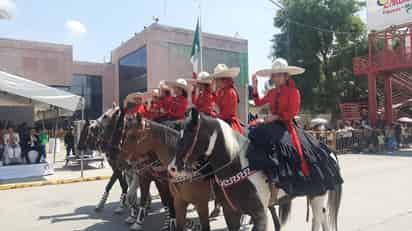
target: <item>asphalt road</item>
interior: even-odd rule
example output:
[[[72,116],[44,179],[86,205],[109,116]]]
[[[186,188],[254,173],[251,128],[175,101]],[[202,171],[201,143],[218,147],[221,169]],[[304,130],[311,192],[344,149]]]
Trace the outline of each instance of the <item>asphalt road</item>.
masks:
[[[339,220],[340,230],[349,231],[412,231],[412,157],[402,157],[375,155],[346,155],[340,157],[345,183],[341,211]],[[103,212],[99,213],[94,212],[94,207],[104,189],[105,181],[79,183],[4,191],[0,191],[0,224],[1,230],[26,231],[54,231],[59,230],[78,231],[82,230],[89,231],[128,230],[127,226],[123,221],[126,215],[114,215],[112,211],[118,202],[119,192],[119,185],[115,186],[109,198],[108,204]],[[304,199],[298,199],[293,203],[292,216],[284,230],[310,230],[310,225],[305,223],[306,203]],[[160,230],[162,223],[163,214],[159,210],[159,201],[155,201],[152,215],[147,218],[145,230]],[[221,216],[216,220],[212,221],[213,230],[225,230],[225,224]],[[190,216],[194,216],[193,211]]]

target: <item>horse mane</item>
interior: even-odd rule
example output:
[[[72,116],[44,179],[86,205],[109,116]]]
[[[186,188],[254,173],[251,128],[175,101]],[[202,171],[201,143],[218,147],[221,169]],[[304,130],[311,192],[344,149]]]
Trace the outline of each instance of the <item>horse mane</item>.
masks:
[[[240,155],[241,152],[246,152],[247,147],[249,143],[249,139],[247,137],[243,136],[236,131],[231,128],[226,122],[217,118],[213,118],[208,116],[202,116],[202,122],[206,122],[207,126],[213,127],[220,128],[220,134],[221,132],[225,148],[231,159],[233,159]]]
[[[152,133],[152,135],[158,139],[161,143],[169,146],[175,148],[177,145],[179,138],[179,132],[176,130],[160,123],[154,121],[148,120],[150,123],[150,129]]]

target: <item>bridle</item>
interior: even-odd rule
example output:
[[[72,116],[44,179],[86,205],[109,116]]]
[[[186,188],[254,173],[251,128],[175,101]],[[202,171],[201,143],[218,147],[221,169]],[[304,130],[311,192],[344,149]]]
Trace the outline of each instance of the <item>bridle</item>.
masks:
[[[201,120],[199,119],[197,124],[196,127],[194,139],[192,144],[188,151],[185,155],[183,159],[185,163],[186,162],[189,160],[189,159],[193,154],[194,149],[198,141],[199,137],[200,126]]]

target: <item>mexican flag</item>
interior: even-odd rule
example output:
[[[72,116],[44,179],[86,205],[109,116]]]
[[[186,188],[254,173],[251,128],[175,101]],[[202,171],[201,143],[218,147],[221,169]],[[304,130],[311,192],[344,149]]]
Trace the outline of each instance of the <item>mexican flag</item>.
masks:
[[[197,77],[197,73],[199,72],[200,56],[200,29],[199,18],[197,21],[196,29],[194,35],[193,43],[192,45],[191,58],[190,60],[193,66],[193,79],[196,79]]]

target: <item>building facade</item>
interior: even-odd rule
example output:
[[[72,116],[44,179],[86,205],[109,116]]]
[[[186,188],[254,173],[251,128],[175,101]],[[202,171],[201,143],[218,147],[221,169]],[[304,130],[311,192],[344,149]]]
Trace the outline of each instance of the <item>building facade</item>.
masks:
[[[107,63],[97,63],[74,61],[72,47],[68,45],[55,44],[18,40],[0,39],[0,70],[67,91],[86,97],[86,115],[91,119],[95,118],[111,106],[113,102],[120,103],[130,92],[144,91],[158,86],[161,80],[172,80],[178,78],[191,78],[192,66],[190,62],[190,55],[193,37],[193,31],[165,26],[158,24],[152,24],[122,44],[111,52],[111,61]],[[241,67],[241,72],[236,82],[241,100],[239,114],[242,120],[246,123],[247,113],[248,53],[248,47],[247,40],[224,36],[202,33],[202,40],[204,69],[209,72],[213,72],[214,67],[220,63],[224,63],[231,67]]]

